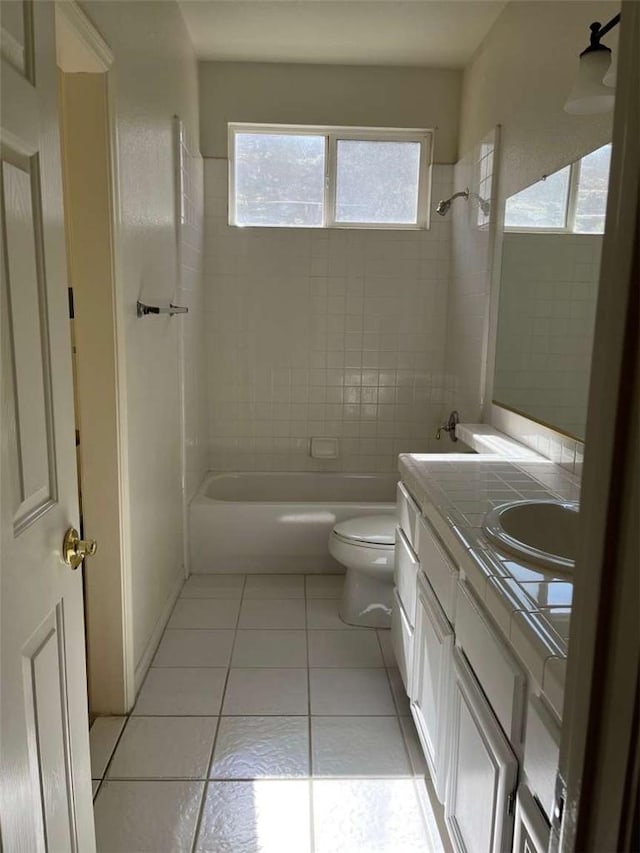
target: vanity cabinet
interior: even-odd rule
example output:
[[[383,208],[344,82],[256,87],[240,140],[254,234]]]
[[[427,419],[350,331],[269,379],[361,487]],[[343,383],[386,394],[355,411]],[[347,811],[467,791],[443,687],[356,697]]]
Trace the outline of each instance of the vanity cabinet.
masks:
[[[447,765],[447,749],[451,672],[451,658],[454,641],[454,632],[425,576],[421,572],[417,582],[416,620],[414,638],[414,649],[411,710],[437,796],[442,803],[446,795]]]
[[[553,805],[561,729],[541,698],[534,694],[534,685],[474,587],[460,570],[429,517],[433,508],[428,504],[425,516],[402,482],[398,488],[398,528],[396,542],[394,602],[391,633],[393,646],[435,792],[444,807],[446,825],[455,853],[538,853],[547,849],[550,811]]]
[[[453,650],[453,684],[451,706],[451,740],[445,818],[453,846],[461,853],[503,853],[511,848],[518,767],[517,759],[474,675],[463,655],[457,648]]]

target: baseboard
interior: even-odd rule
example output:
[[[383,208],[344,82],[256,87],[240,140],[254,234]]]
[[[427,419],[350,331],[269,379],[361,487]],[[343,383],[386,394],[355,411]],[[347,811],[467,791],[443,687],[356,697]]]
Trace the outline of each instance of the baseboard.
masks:
[[[143,654],[135,669],[134,678],[135,695],[137,695],[155,654],[172,611],[184,583],[184,577],[183,572],[181,569],[178,575],[177,575],[169,595],[146,646]]]

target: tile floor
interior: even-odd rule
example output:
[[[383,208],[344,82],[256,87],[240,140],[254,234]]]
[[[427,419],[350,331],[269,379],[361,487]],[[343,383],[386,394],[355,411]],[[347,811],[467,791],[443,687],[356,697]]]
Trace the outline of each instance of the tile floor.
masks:
[[[426,772],[387,632],[349,627],[339,620],[337,608],[342,576],[264,575],[199,575],[186,581],[130,717],[97,718],[91,732],[98,853],[183,853],[416,853],[443,850],[423,777]]]

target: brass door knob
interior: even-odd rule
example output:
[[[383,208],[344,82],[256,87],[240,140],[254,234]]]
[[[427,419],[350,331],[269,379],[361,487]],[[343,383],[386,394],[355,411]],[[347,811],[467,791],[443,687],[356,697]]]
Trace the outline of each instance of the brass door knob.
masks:
[[[62,549],[62,555],[65,563],[75,570],[79,567],[85,557],[95,555],[97,548],[97,542],[91,539],[81,540],[77,530],[73,528],[69,528],[65,534]]]

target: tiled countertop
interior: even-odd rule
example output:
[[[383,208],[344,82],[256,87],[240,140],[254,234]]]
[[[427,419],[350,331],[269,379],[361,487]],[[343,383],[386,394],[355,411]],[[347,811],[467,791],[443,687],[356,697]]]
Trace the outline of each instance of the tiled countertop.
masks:
[[[465,442],[480,452],[443,454],[402,454],[399,465],[403,481],[451,553],[464,578],[487,609],[556,713],[561,717],[572,598],[572,581],[498,553],[485,537],[481,528],[485,514],[495,506],[509,501],[532,498],[574,500],[579,499],[579,483],[566,470],[484,425],[464,425],[457,432]],[[489,445],[494,452],[484,452]]]

